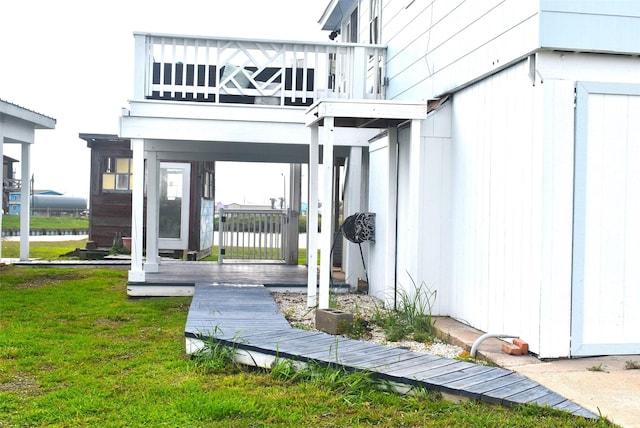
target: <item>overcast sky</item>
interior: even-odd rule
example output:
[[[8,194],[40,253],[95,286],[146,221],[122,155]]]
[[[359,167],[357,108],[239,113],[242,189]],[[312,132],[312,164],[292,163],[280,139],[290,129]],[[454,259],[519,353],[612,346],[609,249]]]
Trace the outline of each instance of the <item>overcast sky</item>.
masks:
[[[114,0],[102,1],[70,0],[15,0],[2,3],[0,28],[0,98],[58,120],[56,129],[37,131],[32,154],[32,167],[36,189],[53,189],[71,196],[89,197],[89,150],[78,133],[99,133],[118,134],[121,110],[133,93],[133,31],[207,36],[328,41],[326,32],[321,31],[318,22],[329,0],[183,0],[179,2],[162,0]],[[288,166],[259,166],[263,179],[258,183],[234,183],[234,188],[221,185],[226,168],[219,164],[216,200],[226,202],[264,203],[273,188],[277,198],[282,192],[282,173],[288,174]],[[4,154],[20,160],[20,145],[4,144]]]

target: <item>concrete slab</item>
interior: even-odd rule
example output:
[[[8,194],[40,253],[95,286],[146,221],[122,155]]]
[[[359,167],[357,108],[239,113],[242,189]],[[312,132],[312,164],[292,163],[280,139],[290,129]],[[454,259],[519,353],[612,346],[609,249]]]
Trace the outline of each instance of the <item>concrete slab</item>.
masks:
[[[624,355],[571,359],[563,359],[542,361],[532,355],[514,356],[503,353],[501,349],[504,340],[492,338],[484,341],[478,349],[478,358],[490,361],[501,367],[513,370],[524,375],[555,392],[593,412],[623,427],[640,427],[640,369],[628,369],[628,362],[640,363],[640,355]],[[438,335],[449,342],[470,350],[475,340],[484,333],[450,318],[437,318],[436,323]]]

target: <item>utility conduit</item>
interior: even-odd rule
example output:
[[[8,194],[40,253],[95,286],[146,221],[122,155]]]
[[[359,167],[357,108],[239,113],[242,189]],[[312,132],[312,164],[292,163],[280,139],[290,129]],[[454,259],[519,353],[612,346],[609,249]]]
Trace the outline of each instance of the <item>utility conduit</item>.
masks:
[[[477,349],[483,341],[489,338],[520,338],[516,335],[502,334],[490,333],[486,333],[476,339],[472,346],[470,353],[471,357],[476,358]]]

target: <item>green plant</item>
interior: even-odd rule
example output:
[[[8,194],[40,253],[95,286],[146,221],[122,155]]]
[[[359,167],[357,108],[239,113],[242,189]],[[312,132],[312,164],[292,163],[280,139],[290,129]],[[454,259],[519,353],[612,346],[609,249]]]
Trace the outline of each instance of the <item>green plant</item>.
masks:
[[[206,335],[201,335],[199,340],[202,340],[204,346],[196,352],[192,354],[192,359],[197,367],[211,373],[235,372],[240,370],[241,366],[236,360],[237,344],[240,338],[235,338],[229,343],[223,343],[215,337],[223,332],[217,324],[213,331]]]
[[[370,333],[368,326],[368,322],[362,315],[358,314],[354,314],[351,322],[340,322],[339,329],[342,333],[343,336],[353,339],[358,340],[367,337]]]
[[[410,275],[413,288],[412,290],[399,289],[396,294],[397,300],[397,305],[396,309],[376,310],[374,317],[375,321],[383,330],[387,339],[393,342],[402,340],[408,338],[418,341],[423,342],[431,341],[434,337],[434,319],[432,315],[433,306],[437,295],[437,290],[432,290],[423,282],[418,286]]]
[[[605,368],[602,362],[600,364],[592,366],[587,368],[588,371],[597,372],[606,372]]]
[[[640,369],[640,362],[633,360],[629,360],[625,362],[625,369],[629,370]]]

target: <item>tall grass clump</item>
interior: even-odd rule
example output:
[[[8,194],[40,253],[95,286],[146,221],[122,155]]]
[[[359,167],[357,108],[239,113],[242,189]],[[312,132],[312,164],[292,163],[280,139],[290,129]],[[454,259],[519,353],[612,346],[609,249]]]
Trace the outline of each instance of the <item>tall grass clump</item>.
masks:
[[[199,339],[203,341],[204,346],[192,354],[192,359],[196,367],[203,370],[208,373],[222,373],[237,372],[241,370],[241,365],[236,361],[237,341],[234,339],[231,344],[222,343],[217,338],[222,332],[219,326],[215,326],[214,330],[207,335],[201,335]]]
[[[411,339],[415,341],[424,342],[433,340],[435,336],[434,327],[434,318],[432,313],[437,295],[437,290],[431,290],[423,281],[418,285],[409,275],[413,288],[409,290],[400,289],[396,292],[397,304],[395,309],[386,309],[376,311],[374,320],[383,330],[388,341],[394,342],[406,339]]]

